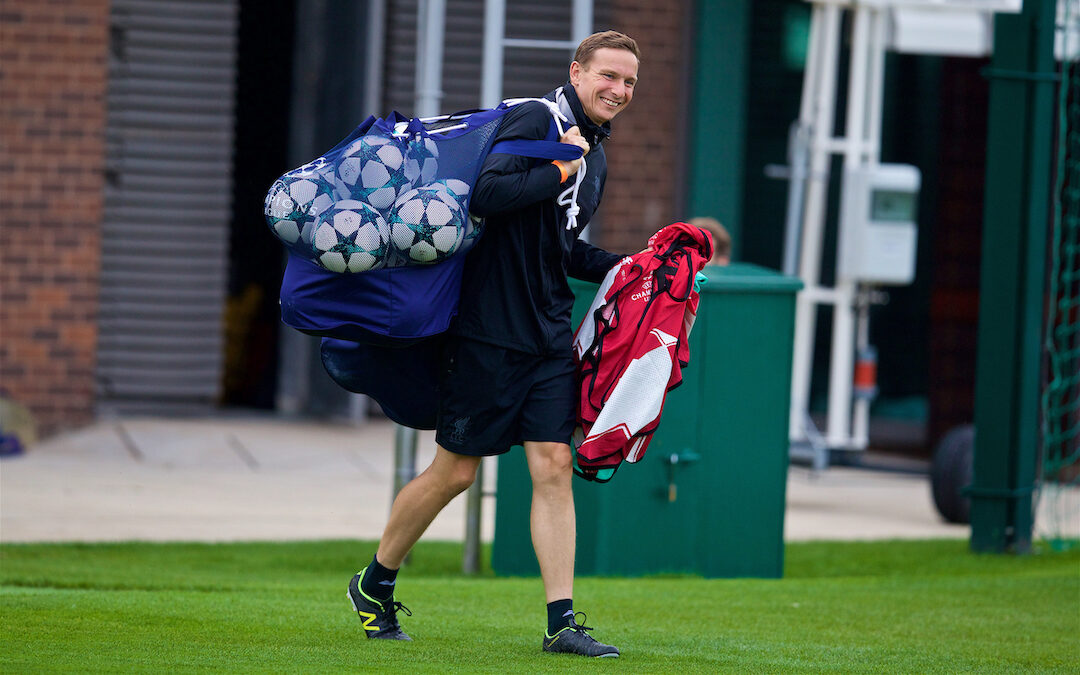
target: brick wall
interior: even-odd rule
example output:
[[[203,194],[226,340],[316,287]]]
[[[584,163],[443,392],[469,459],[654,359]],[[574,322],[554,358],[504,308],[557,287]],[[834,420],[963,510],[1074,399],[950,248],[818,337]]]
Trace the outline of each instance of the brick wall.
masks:
[[[596,238],[597,244],[615,252],[630,253],[643,249],[649,236],[662,226],[688,216],[677,212],[682,187],[676,184],[686,158],[680,155],[684,130],[663,122],[683,119],[682,103],[685,99],[684,78],[690,65],[687,61],[685,14],[692,3],[648,0],[614,0],[611,10],[612,28],[631,36],[637,41],[642,54],[638,85],[631,105],[614,120],[612,137],[607,149],[609,172],[601,207],[602,229]]]
[[[0,161],[0,391],[31,409],[42,435],[88,423],[93,415],[96,324],[102,217],[108,0],[0,0]]]

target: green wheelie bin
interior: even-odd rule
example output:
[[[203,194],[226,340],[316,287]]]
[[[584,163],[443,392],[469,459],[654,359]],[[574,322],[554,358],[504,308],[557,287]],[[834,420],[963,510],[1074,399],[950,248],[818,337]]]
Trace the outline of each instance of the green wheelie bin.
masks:
[[[594,483],[573,478],[577,523],[576,573],[580,575],[638,575],[660,573],[691,573],[711,577],[781,577],[783,572],[783,532],[788,454],[788,426],[795,297],[801,281],[749,263],[704,269],[709,280],[701,291],[698,315],[691,334],[691,355],[682,385],[668,394],[660,425],[643,458],[635,464],[623,463],[609,483]],[[531,484],[523,451],[519,447],[499,458],[492,565],[498,575],[534,575],[539,573],[529,530]],[[579,325],[597,290],[596,284],[575,281],[574,326]]]

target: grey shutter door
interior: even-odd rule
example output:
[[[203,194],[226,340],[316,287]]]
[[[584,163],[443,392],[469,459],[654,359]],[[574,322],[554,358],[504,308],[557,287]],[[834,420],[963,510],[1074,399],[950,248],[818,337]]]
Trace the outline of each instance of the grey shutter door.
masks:
[[[478,107],[480,102],[484,16],[484,0],[447,0],[444,49],[441,112],[446,113]],[[384,82],[383,109],[372,113],[380,116],[395,110],[410,116],[414,113],[416,52],[417,0],[388,0]],[[567,80],[573,52],[547,49],[507,48],[504,53],[503,97],[539,97]],[[570,40],[572,31],[572,0],[506,0],[506,38],[553,40]],[[594,21],[598,31],[603,29],[610,13],[610,0],[600,0],[594,3]]]
[[[202,411],[217,403],[221,386],[223,343],[222,319],[226,294],[231,188],[237,7],[235,0],[113,0],[111,7],[111,53],[109,66],[105,211],[103,229],[97,376],[99,412],[157,414]]]

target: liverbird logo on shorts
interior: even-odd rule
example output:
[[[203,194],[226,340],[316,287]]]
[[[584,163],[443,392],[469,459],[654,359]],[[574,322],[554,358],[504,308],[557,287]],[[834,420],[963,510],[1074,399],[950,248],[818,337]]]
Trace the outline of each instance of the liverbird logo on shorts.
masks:
[[[467,416],[454,420],[451,424],[452,428],[448,435],[451,440],[458,443],[463,443],[465,440],[465,435],[470,424],[471,418]]]

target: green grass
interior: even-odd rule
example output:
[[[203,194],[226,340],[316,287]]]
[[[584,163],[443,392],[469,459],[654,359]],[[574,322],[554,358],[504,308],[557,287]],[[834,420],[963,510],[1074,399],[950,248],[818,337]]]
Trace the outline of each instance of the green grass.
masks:
[[[237,672],[504,673],[508,672],[741,673],[835,672],[840,673],[1080,672],[1080,550],[1021,557],[970,554],[964,541],[793,544],[787,547],[785,579],[706,580],[696,577],[578,578],[575,607],[586,610],[598,638],[621,646],[622,659],[591,661],[539,652],[544,600],[539,579],[460,576],[460,545],[421,543],[399,581],[399,598],[415,612],[403,622],[415,643],[366,641],[344,595],[350,575],[371,558],[372,543],[335,541],[295,543],[191,544],[0,544],[0,672]]]

